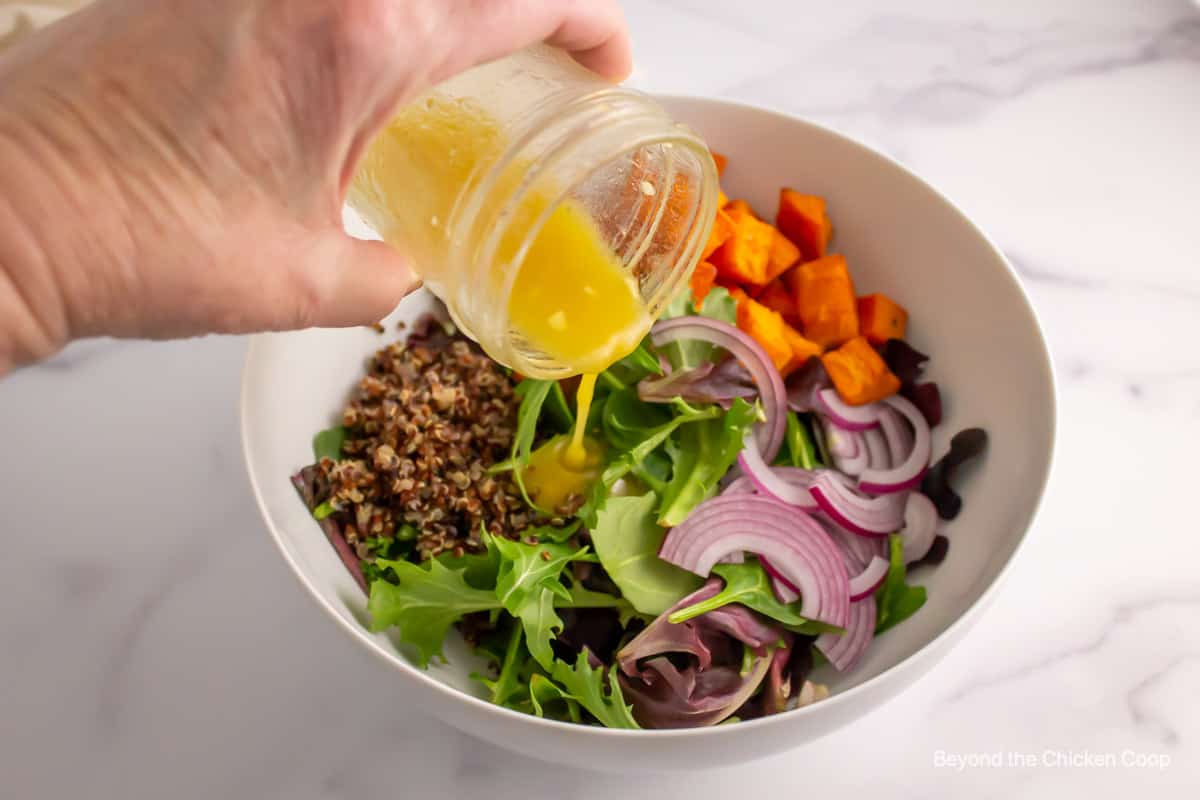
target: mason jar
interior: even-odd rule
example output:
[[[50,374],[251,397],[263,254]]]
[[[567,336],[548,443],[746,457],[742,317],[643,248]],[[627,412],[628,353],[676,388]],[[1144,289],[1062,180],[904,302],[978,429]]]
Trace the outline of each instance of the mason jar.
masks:
[[[527,376],[556,379],[596,368],[549,352],[523,329],[521,321],[541,309],[528,309],[518,275],[533,252],[544,261],[547,247],[562,246],[562,270],[581,268],[561,229],[548,241],[546,223],[569,206],[622,269],[644,312],[629,332],[634,346],[689,276],[707,241],[718,203],[716,167],[704,142],[645,94],[605,82],[557,50],[542,45],[472,69],[432,89],[401,108],[370,145],[349,187],[348,204],[386,241],[405,252],[429,289],[444,301],[457,325],[493,358]],[[574,303],[553,313],[580,316],[589,327],[611,324],[602,300]]]

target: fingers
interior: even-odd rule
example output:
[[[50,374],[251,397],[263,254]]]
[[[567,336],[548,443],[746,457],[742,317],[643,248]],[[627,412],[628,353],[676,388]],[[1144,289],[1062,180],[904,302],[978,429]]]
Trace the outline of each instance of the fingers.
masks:
[[[595,2],[585,0],[570,4],[569,12],[557,28],[545,39],[548,44],[568,50],[579,63],[611,81],[618,82],[627,78],[632,70],[632,47],[622,8],[615,2]]]
[[[389,314],[405,296],[420,286],[420,282],[403,256],[383,242],[357,240],[335,229],[320,234],[302,268],[301,282],[306,297],[298,304],[303,310],[297,326],[344,327],[377,323]]]
[[[505,56],[540,42],[564,49],[583,65],[612,81],[621,81],[632,71],[632,49],[624,15],[617,0],[477,0],[473,3],[447,4],[448,17],[445,27],[438,31],[441,41],[428,44],[450,46],[450,56],[433,77],[435,81],[444,79],[468,67]]]

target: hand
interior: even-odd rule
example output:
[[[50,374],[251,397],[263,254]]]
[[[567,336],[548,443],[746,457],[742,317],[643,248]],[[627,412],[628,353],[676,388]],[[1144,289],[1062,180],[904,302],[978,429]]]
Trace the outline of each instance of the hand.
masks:
[[[352,240],[342,230],[341,211],[345,189],[365,146],[398,104],[459,71],[543,40],[570,50],[580,62],[615,80],[630,70],[630,43],[615,0],[102,0],[0,55],[0,372],[55,352],[71,338],[94,335],[162,337],[371,323],[386,315],[415,282],[402,256],[381,243]]]

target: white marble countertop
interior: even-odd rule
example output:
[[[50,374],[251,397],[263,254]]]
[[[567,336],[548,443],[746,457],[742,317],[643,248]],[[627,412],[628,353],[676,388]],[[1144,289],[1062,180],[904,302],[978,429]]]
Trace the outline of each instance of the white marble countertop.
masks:
[[[1200,524],[1192,510],[1200,417],[1200,12],[1186,0],[1016,0],[817,3],[794,0],[627,0],[637,44],[639,86],[670,92],[711,94],[780,107],[860,137],[898,158],[940,187],[993,235],[1021,270],[1047,329],[1062,387],[1058,461],[1043,514],[1000,596],[956,650],[913,688],[852,726],[803,749],[743,768],[627,780],[548,766],[481,743],[389,702],[389,680],[319,615],[267,540],[243,475],[236,408],[243,340],[217,338],[168,344],[87,342],[0,385],[0,492],[4,553],[0,561],[0,796],[16,798],[577,798],[726,798],[782,789],[787,796],[933,798],[1193,796],[1200,777]],[[989,757],[960,771],[945,762],[968,753]],[[1156,757],[1155,766],[1126,766],[1126,756]]]

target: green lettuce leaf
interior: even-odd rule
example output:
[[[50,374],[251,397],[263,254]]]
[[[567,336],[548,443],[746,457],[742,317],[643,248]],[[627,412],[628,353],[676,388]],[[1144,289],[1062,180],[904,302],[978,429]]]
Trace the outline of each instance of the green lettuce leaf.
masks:
[[[680,524],[696,506],[714,494],[718,482],[735,462],[742,447],[747,431],[757,419],[757,409],[738,397],[723,417],[683,427],[666,444],[666,450],[672,461],[672,474],[663,491],[658,520],[660,525],[671,527]]]
[[[902,622],[922,607],[926,600],[926,587],[908,585],[906,581],[906,569],[903,557],[903,546],[901,537],[893,533],[889,538],[889,570],[883,584],[876,590],[877,618],[875,634],[877,635]]]
[[[537,429],[537,423],[543,407],[552,390],[558,383],[554,381],[527,379],[518,384],[514,392],[521,400],[517,416],[517,426],[513,441],[510,463],[514,479],[527,505],[537,508],[529,498],[523,479],[523,472],[529,461]]]
[[[526,649],[548,670],[553,661],[550,642],[563,625],[554,608],[559,607],[611,607],[623,612],[623,599],[575,586],[569,589],[562,583],[562,572],[570,561],[594,559],[587,549],[549,542],[532,545],[484,535],[485,553],[455,557],[439,557],[420,565],[409,562],[378,559],[374,562],[377,577],[371,581],[368,604],[372,630],[378,631],[393,626],[399,627],[401,640],[417,647],[422,667],[440,653],[448,628],[468,613],[506,611],[522,623]]]
[[[589,529],[595,526],[597,513],[607,500],[616,482],[644,464],[651,456],[681,425],[717,418],[724,413],[720,407],[713,405],[700,408],[694,407],[677,398],[669,405],[676,414],[669,421],[646,431],[646,436],[633,447],[611,460],[589,491],[588,499],[577,515]]]
[[[511,627],[508,643],[502,659],[498,659],[500,666],[497,678],[493,680],[476,674],[472,675],[489,689],[491,702],[498,705],[507,705],[525,691],[525,685],[521,678],[521,667],[524,660],[528,658],[528,652],[523,646],[523,625],[513,623]]]
[[[691,293],[686,288],[677,295],[662,314],[662,319],[688,315],[709,317],[736,326],[736,301],[724,287],[713,287],[707,295],[699,309],[695,306]],[[689,340],[667,344],[662,350],[675,370],[685,370],[694,368],[703,362],[711,360],[714,352],[714,345],[698,340]]]
[[[579,723],[581,719],[579,704],[569,693],[543,674],[537,673],[532,676],[529,685],[529,694],[533,712],[539,717],[548,716],[548,708],[551,702],[562,701],[566,710],[566,715],[572,722]]]
[[[636,388],[632,387],[612,392],[605,401],[602,419],[602,427],[606,441],[618,452],[633,449],[656,428],[671,420],[671,412],[661,404],[648,403],[639,399]]]
[[[781,451],[781,461],[787,465],[811,470],[818,466],[816,450],[813,440],[809,433],[806,425],[795,411],[789,411],[787,415],[787,423],[783,449]]]
[[[329,458],[336,461],[341,458],[342,450],[347,434],[346,429],[342,426],[336,426],[317,433],[314,437],[312,444],[315,460],[319,462],[323,458]]]
[[[492,538],[491,542],[502,558],[496,585],[495,594],[504,609],[522,622],[528,650],[543,668],[550,669],[553,661],[551,641],[563,627],[563,622],[554,609],[556,596],[569,603],[571,599],[567,589],[561,582],[562,571],[569,562],[587,555],[587,548],[573,548],[566,545],[547,542],[536,545],[530,545],[501,538]]]
[[[433,657],[442,655],[442,643],[451,626],[465,614],[499,608],[496,592],[474,588],[465,581],[463,569],[450,569],[436,559],[423,566],[406,561],[376,560],[377,567],[391,569],[400,582],[395,585],[382,578],[371,583],[368,604],[372,631],[380,631],[396,625],[400,629],[400,638],[418,649],[420,666],[426,666]]]
[[[602,668],[593,669],[588,662],[587,652],[580,653],[574,666],[560,660],[555,661],[551,676],[566,692],[603,725],[610,728],[636,729],[640,727],[632,715],[631,707],[626,705],[618,682],[609,670]]]
[[[667,618],[670,623],[677,624],[729,604],[737,603],[747,607],[779,623],[784,627],[794,632],[813,635],[829,632],[844,633],[842,628],[804,617],[797,612],[797,604],[783,604],[777,599],[771,586],[770,579],[756,559],[748,559],[742,564],[716,564],[711,571],[725,580],[725,586],[717,595],[674,612]]]
[[[656,617],[676,602],[699,587],[701,578],[661,560],[657,554],[667,530],[656,524],[654,512],[656,498],[653,493],[640,496],[611,497],[598,515],[598,523],[591,530],[592,541],[602,566],[624,596],[638,612]]]

